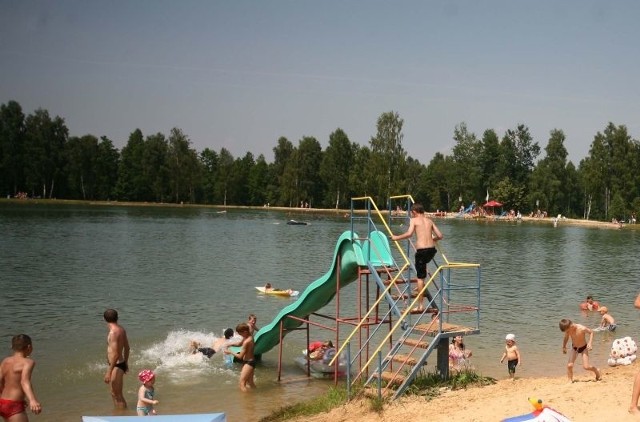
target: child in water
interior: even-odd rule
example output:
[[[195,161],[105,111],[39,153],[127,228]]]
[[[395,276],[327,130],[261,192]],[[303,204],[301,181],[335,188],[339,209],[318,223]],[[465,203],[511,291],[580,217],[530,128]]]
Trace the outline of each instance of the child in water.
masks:
[[[251,333],[251,329],[247,323],[239,323],[236,328],[236,332],[242,336],[241,350],[237,353],[225,348],[224,353],[232,355],[242,362],[242,366],[239,383],[241,391],[246,392],[256,387],[254,380],[254,371],[256,364],[254,353],[254,339]]]
[[[198,341],[194,340],[190,341],[189,350],[191,354],[201,353],[208,358],[210,358],[215,354],[220,352],[225,346],[231,345],[232,341],[231,340],[234,335],[234,330],[231,328],[226,328],[223,333],[223,337],[216,339],[213,343],[211,347],[203,347]]]
[[[309,359],[314,360],[318,360],[323,359],[325,354],[329,349],[333,348],[333,344],[331,340],[324,341],[326,342],[317,341],[310,344],[308,349],[309,353]]]
[[[613,332],[617,327],[615,320],[608,312],[608,308],[605,306],[603,306],[599,308],[599,313],[600,313],[602,317],[600,327],[601,329],[606,330]]]
[[[139,373],[138,377],[142,384],[139,389],[138,393],[137,410],[137,415],[140,416],[156,415],[157,414],[153,406],[158,404],[160,402],[154,399],[155,391],[154,387],[155,379],[155,375],[153,371],[146,369]]]

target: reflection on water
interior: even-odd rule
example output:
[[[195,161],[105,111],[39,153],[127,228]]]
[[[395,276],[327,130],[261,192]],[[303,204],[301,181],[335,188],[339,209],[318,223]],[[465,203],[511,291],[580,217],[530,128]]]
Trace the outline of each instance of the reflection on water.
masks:
[[[3,304],[0,310],[0,339],[7,347],[13,334],[24,331],[33,337],[37,367],[33,380],[45,410],[40,419],[77,421],[82,414],[111,414],[112,404],[104,382],[106,325],[101,316],[106,307],[118,308],[122,324],[127,328],[132,347],[131,372],[125,377],[125,393],[131,407],[138,387],[137,372],[147,366],[159,372],[157,386],[160,413],[226,412],[230,420],[255,420],[280,406],[310,397],[333,385],[331,381],[299,380],[303,372],[293,363],[306,342],[304,331],[289,333],[283,346],[283,382],[277,383],[277,349],[265,354],[255,373],[259,392],[241,395],[238,388],[238,367],[225,367],[220,355],[209,359],[185,352],[191,338],[210,344],[225,328],[246,320],[248,312],[258,314],[258,326],[263,326],[294,299],[260,295],[253,289],[268,282],[279,288],[301,290],[328,271],[338,236],[349,228],[348,219],[294,215],[296,219],[310,222],[306,227],[285,225],[290,216],[268,210],[219,214],[209,209],[48,206],[20,206],[1,204],[0,209],[0,261]],[[588,293],[607,306],[619,325],[617,333],[601,332],[595,334],[593,360],[596,365],[605,366],[612,339],[629,335],[637,339],[638,311],[633,308],[640,265],[635,256],[640,240],[635,230],[606,230],[547,224],[437,220],[446,238],[437,248],[453,260],[482,264],[481,335],[466,337],[465,344],[473,350],[472,364],[486,375],[507,378],[506,365],[499,365],[506,333],[515,333],[524,359],[517,376],[564,375],[567,356],[561,354],[562,336],[557,322],[565,317],[595,328],[600,315],[579,312],[578,305]],[[356,282],[341,292],[341,312],[353,311]],[[312,340],[331,337],[327,332],[312,328]],[[394,232],[402,232],[406,228],[393,225]],[[323,311],[332,313],[334,302]],[[580,368],[575,375],[588,376]]]

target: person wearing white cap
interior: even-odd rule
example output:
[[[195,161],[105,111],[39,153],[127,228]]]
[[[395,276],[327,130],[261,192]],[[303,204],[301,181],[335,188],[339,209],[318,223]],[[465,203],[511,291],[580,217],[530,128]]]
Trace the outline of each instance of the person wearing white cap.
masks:
[[[501,364],[507,358],[508,373],[512,380],[516,379],[515,378],[515,374],[516,366],[521,363],[521,357],[520,352],[516,344],[515,335],[513,334],[507,334],[505,339],[506,341],[505,350],[500,361]]]

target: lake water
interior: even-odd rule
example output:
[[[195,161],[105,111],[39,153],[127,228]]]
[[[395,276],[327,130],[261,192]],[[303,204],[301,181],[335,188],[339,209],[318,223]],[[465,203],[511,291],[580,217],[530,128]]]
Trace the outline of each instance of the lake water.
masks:
[[[106,327],[101,313],[111,306],[119,311],[121,324],[127,329],[132,349],[129,374],[125,376],[125,393],[130,409],[135,407],[138,370],[149,367],[157,372],[158,413],[226,412],[229,421],[253,421],[284,405],[312,397],[332,386],[333,381],[307,380],[292,361],[306,344],[303,332],[290,333],[285,340],[283,382],[277,382],[277,348],[265,354],[256,371],[257,391],[243,395],[238,388],[238,368],[225,366],[220,355],[208,359],[185,352],[189,339],[211,342],[225,328],[246,320],[248,312],[258,314],[258,325],[265,325],[293,299],[261,296],[253,288],[269,281],[277,287],[301,290],[328,271],[338,236],[350,228],[349,219],[285,213],[271,210],[218,212],[209,208],[181,208],[15,204],[0,201],[0,256],[2,303],[0,307],[0,340],[8,352],[11,336],[24,331],[33,338],[37,365],[32,381],[44,409],[39,421],[79,421],[82,415],[113,414],[112,403],[104,382]],[[499,362],[507,332],[516,334],[524,363],[518,367],[518,377],[564,375],[567,357],[561,353],[562,336],[557,321],[566,317],[593,327],[599,323],[599,315],[582,313],[577,306],[588,293],[607,306],[619,325],[616,334],[596,332],[592,357],[596,365],[605,366],[612,339],[629,335],[637,339],[640,314],[632,305],[638,290],[640,232],[629,227],[617,230],[533,223],[445,220],[436,220],[446,239],[439,246],[453,261],[476,262],[482,265],[481,334],[464,339],[473,352],[472,363],[482,374],[505,379],[508,371]],[[342,291],[345,304],[354,296],[355,283]],[[311,222],[306,226],[286,226],[288,217]],[[317,337],[332,337],[324,332],[314,330]],[[576,376],[588,376],[581,368],[576,368]],[[396,234],[405,228],[393,226]]]

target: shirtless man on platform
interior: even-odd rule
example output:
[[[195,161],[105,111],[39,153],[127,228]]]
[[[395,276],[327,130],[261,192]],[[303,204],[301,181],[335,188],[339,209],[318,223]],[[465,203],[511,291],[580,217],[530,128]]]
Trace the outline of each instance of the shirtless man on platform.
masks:
[[[111,393],[115,407],[124,409],[128,406],[123,395],[123,375],[128,372],[128,363],[130,348],[126,332],[124,328],[118,324],[118,314],[116,310],[112,309],[107,309],[104,313],[104,320],[108,323],[109,332],[107,338],[107,360],[109,366],[104,377],[104,382],[110,385]]]
[[[418,298],[417,296],[418,311],[424,311],[423,296],[424,280],[427,276],[427,264],[432,260],[436,253],[435,242],[443,239],[443,235],[432,220],[425,216],[424,207],[420,204],[415,203],[412,207],[410,225],[407,231],[400,235],[392,235],[391,240],[397,241],[411,237],[415,232],[416,238],[415,246],[416,250],[415,257],[415,265],[417,276],[417,280]]]

